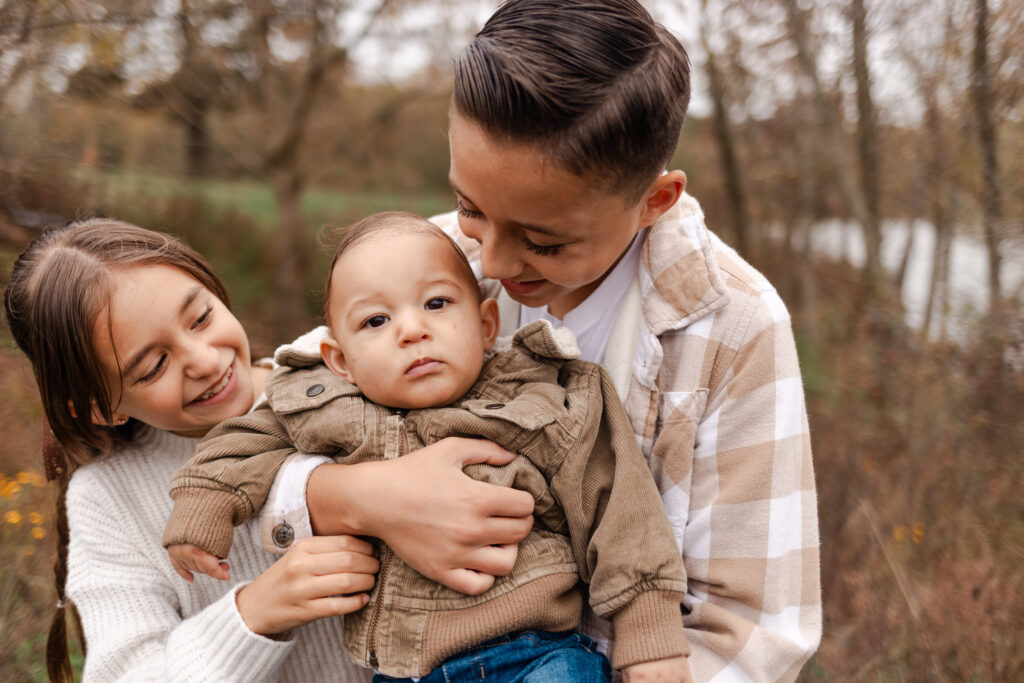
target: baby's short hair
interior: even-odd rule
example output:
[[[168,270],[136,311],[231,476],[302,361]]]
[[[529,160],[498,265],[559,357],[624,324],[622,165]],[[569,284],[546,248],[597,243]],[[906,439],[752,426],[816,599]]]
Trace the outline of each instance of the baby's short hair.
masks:
[[[455,61],[455,87],[452,102],[454,111],[472,121],[497,140],[539,146],[552,159],[574,174],[598,180],[607,188],[636,202],[672,158],[690,99],[689,59],[680,43],[635,0],[511,0],[500,7]]]
[[[370,215],[345,229],[343,236],[335,249],[326,280],[324,294],[324,310],[325,320],[329,315],[331,289],[334,269],[341,256],[351,248],[368,239],[385,235],[421,234],[434,237],[449,244],[455,255],[459,273],[476,297],[478,303],[483,300],[477,279],[464,253],[454,240],[436,225],[422,217],[411,213],[396,211],[390,211]]]

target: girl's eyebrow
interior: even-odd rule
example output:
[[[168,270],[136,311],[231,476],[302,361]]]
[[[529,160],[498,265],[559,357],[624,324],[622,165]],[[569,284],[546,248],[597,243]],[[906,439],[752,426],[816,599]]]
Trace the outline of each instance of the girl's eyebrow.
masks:
[[[156,345],[155,342],[147,345],[139,351],[133,355],[123,371],[123,376],[127,377],[131,375]],[[184,315],[204,289],[201,285],[196,285],[188,290],[179,309],[179,316]]]

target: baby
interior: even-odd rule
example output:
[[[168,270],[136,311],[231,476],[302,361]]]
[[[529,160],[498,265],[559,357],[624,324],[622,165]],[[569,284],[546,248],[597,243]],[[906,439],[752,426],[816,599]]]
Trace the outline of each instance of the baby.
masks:
[[[503,468],[474,464],[465,471],[474,478],[526,490],[535,497],[535,527],[521,544],[514,569],[481,595],[467,596],[425,578],[379,541],[380,573],[365,608],[345,617],[345,648],[354,661],[389,677],[459,678],[459,670],[492,671],[497,681],[548,666],[565,680],[608,680],[609,663],[586,636],[575,632],[586,596],[597,615],[612,620],[616,638],[611,664],[627,673],[642,673],[646,665],[685,667],[688,650],[679,607],[687,586],[681,558],[661,501],[610,379],[598,365],[580,361],[572,334],[539,320],[517,331],[508,350],[492,353],[499,325],[497,302],[482,298],[472,270],[459,248],[432,223],[411,214],[391,212],[368,217],[350,229],[335,253],[326,288],[326,325],[277,350],[278,367],[266,384],[266,400],[245,416],[227,421],[211,431],[171,484],[175,504],[163,541],[177,564],[199,572],[198,556],[227,557],[234,526],[254,515],[263,504],[281,461],[294,452],[329,454],[341,463],[393,458],[450,436],[473,436],[491,440],[520,456]]]

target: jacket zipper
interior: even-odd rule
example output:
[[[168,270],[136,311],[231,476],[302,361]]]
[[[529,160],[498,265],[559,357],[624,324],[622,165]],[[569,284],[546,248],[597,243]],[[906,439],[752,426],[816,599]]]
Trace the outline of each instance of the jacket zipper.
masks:
[[[381,545],[382,552],[385,556],[382,560],[378,582],[379,586],[377,603],[371,616],[368,632],[368,641],[367,645],[368,653],[368,665],[376,670],[379,664],[376,651],[377,628],[378,628],[381,615],[384,590],[393,555],[386,545]]]
[[[383,598],[386,587],[388,575],[394,555],[387,546],[382,544],[381,549],[382,556],[381,561],[381,568],[378,579],[377,601],[370,619],[367,639],[368,665],[376,670],[379,665],[376,649],[377,645],[377,633],[382,611]],[[400,416],[399,427],[399,452],[396,458],[408,454],[408,438],[404,429],[404,411],[396,413]]]

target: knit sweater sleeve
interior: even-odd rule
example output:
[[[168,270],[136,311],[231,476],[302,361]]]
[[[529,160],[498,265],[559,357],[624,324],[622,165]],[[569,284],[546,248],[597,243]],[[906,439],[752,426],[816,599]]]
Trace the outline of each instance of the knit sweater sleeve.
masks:
[[[590,583],[590,601],[595,613],[614,622],[616,642],[611,664],[617,669],[636,663],[689,654],[680,607],[686,588],[685,572],[664,508],[609,376],[595,365],[594,371],[599,377],[600,399],[594,398],[588,404],[587,426],[567,455],[551,484],[552,491],[563,507],[581,576]]]
[[[245,415],[225,421],[212,430],[201,443],[194,456],[175,475],[171,483],[170,495],[176,503],[166,526],[162,541],[164,546],[182,543],[195,545],[221,558],[226,557],[233,537],[233,527],[247,521],[262,507],[282,463],[296,450],[288,433],[269,405],[265,403]]]
[[[254,681],[273,680],[294,645],[293,641],[276,641],[256,634],[247,628],[236,607],[235,598],[239,585],[185,619],[180,594],[175,590],[161,561],[166,561],[151,532],[145,528],[146,511],[125,508],[117,487],[141,483],[125,477],[97,475],[86,468],[74,476],[67,498],[70,528],[68,594],[80,615],[88,647],[83,681]],[[162,495],[167,478],[155,477],[152,495]],[[156,501],[154,509],[166,510],[165,504]]]

